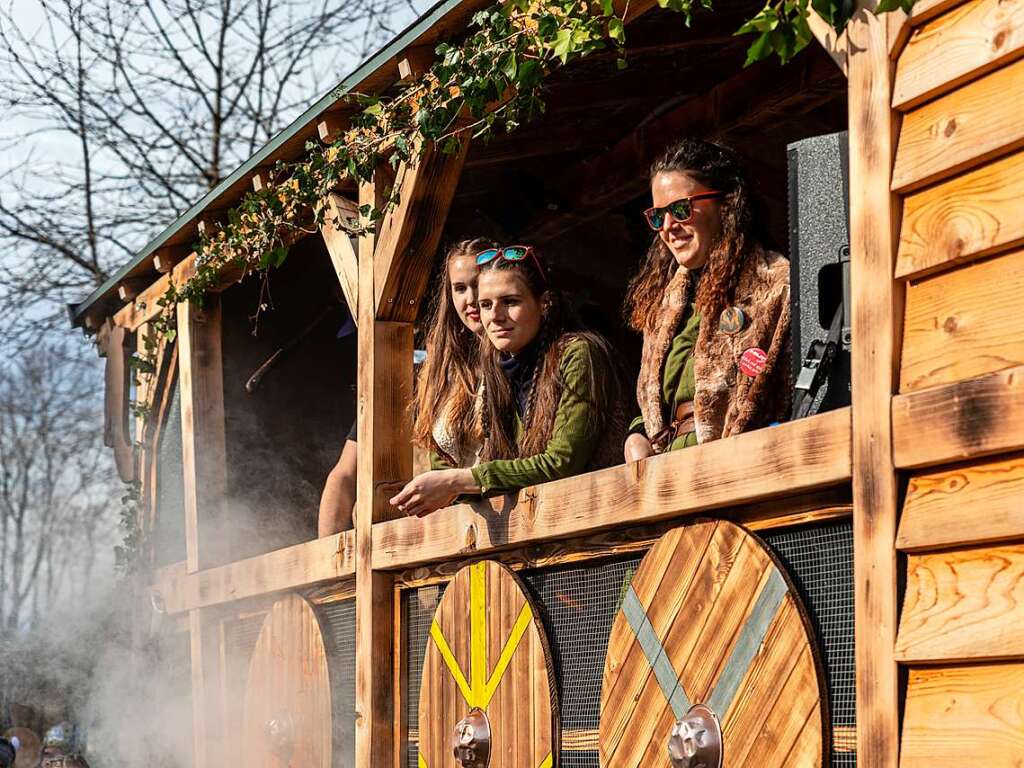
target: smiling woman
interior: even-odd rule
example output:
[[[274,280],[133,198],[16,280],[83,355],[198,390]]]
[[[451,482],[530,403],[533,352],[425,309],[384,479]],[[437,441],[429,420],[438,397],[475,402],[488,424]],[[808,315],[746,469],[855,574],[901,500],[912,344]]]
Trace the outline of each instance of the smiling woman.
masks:
[[[437,470],[419,475],[390,501],[405,514],[425,515],[452,502],[458,495],[510,493],[525,487],[570,476],[615,463],[624,427],[618,378],[606,340],[584,329],[571,314],[543,261],[529,245],[487,249],[479,253],[478,303],[481,321],[488,343],[482,346],[480,356],[481,398],[480,426],[483,437],[480,463],[470,468],[456,468],[434,459]]]
[[[642,268],[630,285],[626,307],[629,324],[644,337],[637,396],[640,415],[633,421],[624,451],[627,462],[736,434],[782,419],[787,410],[789,390],[789,264],[781,255],[764,250],[759,240],[751,188],[739,156],[725,146],[686,138],[670,146],[651,169],[652,206],[644,212],[648,224],[656,233]]]

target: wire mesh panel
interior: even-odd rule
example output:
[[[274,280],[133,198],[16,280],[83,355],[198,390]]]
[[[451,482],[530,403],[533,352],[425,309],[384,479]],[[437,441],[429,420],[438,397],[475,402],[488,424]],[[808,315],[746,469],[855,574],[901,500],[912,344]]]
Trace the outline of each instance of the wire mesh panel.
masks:
[[[355,599],[347,599],[321,606],[318,610],[328,654],[332,696],[333,724],[333,768],[353,768],[355,764],[355,692],[356,648]]]
[[[856,765],[856,708],[855,685],[853,538],[851,521],[846,520],[774,532],[762,532],[761,537],[784,564],[789,575],[796,584],[814,625],[815,635],[824,659],[830,700],[833,744],[831,766],[843,768]]]
[[[554,660],[559,689],[562,737],[560,765],[564,768],[598,768],[598,732],[602,679],[609,635],[624,594],[641,560],[640,555],[625,559],[528,571],[523,575],[533,594],[543,619]]]
[[[408,682],[407,694],[405,705],[408,728],[408,740],[407,763],[408,768],[418,768],[418,743],[420,686],[423,666],[431,624],[433,617],[444,591],[444,585],[432,585],[402,592],[402,623],[405,639],[405,651],[402,659],[404,677]]]

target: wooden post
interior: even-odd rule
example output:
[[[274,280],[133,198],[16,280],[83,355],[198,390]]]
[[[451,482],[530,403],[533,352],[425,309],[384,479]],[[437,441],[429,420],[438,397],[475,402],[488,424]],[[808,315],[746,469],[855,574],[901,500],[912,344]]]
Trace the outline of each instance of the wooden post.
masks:
[[[372,523],[389,517],[387,499],[403,481],[411,476],[412,458],[407,404],[412,392],[412,323],[376,321],[374,294],[374,236],[364,235],[359,242],[358,317],[358,460],[355,520],[356,554],[356,764],[364,768],[393,768],[393,702],[391,689],[393,668],[394,583],[391,574],[373,570],[372,557]],[[377,205],[373,184],[360,187],[360,205]]]
[[[891,403],[897,384],[902,292],[894,277],[899,202],[889,190],[899,121],[891,106],[893,67],[888,54],[887,20],[862,7],[848,25],[850,199],[855,202],[851,205],[853,442],[852,452],[855,564],[855,609],[858,764],[865,768],[897,768],[899,759],[899,688],[895,649],[897,629],[897,565],[895,542],[898,517],[898,480],[892,457]]]
[[[191,573],[223,562],[227,547],[225,537],[220,529],[226,482],[226,466],[220,312],[220,296],[210,294],[203,309],[190,302],[179,304],[177,310],[177,337],[179,345],[179,379],[182,421],[182,445],[187,571]],[[219,643],[216,621],[208,609],[196,609],[189,612],[195,768],[213,768],[222,764],[217,752],[219,727],[221,723],[216,686]]]

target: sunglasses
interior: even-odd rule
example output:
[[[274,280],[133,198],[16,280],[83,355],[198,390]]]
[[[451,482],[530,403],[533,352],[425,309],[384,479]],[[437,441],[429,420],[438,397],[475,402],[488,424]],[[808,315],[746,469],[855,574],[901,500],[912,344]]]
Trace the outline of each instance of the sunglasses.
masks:
[[[538,270],[543,278],[545,272],[536,255],[532,246],[514,245],[501,248],[490,248],[479,253],[476,257],[476,265],[481,266],[500,259],[509,262],[521,262],[528,258],[532,258]]]
[[[654,230],[660,230],[664,225],[666,214],[670,214],[674,221],[681,224],[688,223],[693,217],[694,201],[705,199],[712,199],[722,197],[724,193],[716,191],[708,191],[679,199],[670,203],[664,207],[653,207],[644,211],[644,215],[650,227]]]

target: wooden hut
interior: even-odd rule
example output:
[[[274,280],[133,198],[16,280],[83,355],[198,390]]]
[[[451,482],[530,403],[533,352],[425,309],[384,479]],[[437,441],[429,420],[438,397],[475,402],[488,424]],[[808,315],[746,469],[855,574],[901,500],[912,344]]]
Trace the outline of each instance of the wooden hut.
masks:
[[[436,42],[458,37],[481,0],[444,0],[342,83],[154,239],[108,283],[72,310],[74,323],[101,335],[108,362],[108,432],[124,476],[142,481],[141,530],[153,571],[145,590],[189,658],[196,767],[224,765],[243,749],[249,766],[452,766],[451,725],[474,704],[490,718],[494,766],[670,765],[665,748],[679,705],[720,700],[726,765],[1011,766],[1024,762],[1024,366],[1024,315],[1012,308],[1024,281],[1023,155],[1024,5],[1018,0],[918,0],[911,14],[857,11],[841,38],[827,31],[792,63],[742,66],[746,42],[731,34],[758,6],[730,0],[688,27],[652,2],[634,2],[628,14],[630,67],[619,72],[613,55],[595,54],[550,76],[546,114],[513,133],[447,155],[432,151],[375,186],[398,185],[402,199],[373,235],[354,243],[330,226],[299,241],[272,283],[274,311],[263,316],[258,339],[249,334],[259,285],[227,283],[202,306],[178,305],[176,341],[162,343],[148,397],[157,416],[137,456],[131,448],[124,356],[141,340],[168,283],[188,276],[197,228],[224,215],[276,160],[301,156],[305,143],[344,128],[352,113],[341,92],[381,93],[424,66]],[[798,139],[848,130],[852,405],[710,444],[537,487],[486,504],[453,506],[421,519],[396,517],[385,492],[414,471],[406,405],[412,389],[414,331],[441,242],[482,225],[529,236],[550,251],[603,317],[614,317],[643,244],[635,225],[645,192],[644,168],[679,133],[717,134],[744,152],[761,184],[777,245],[786,241],[786,146]],[[358,405],[357,529],[315,540],[316,495]],[[250,396],[243,385],[266,358],[310,327]],[[328,204],[343,207],[374,200],[374,185],[338,189]],[[358,343],[336,339],[343,304],[356,320]],[[622,334],[615,338],[630,360],[638,343]],[[664,686],[665,662],[684,685]]]

